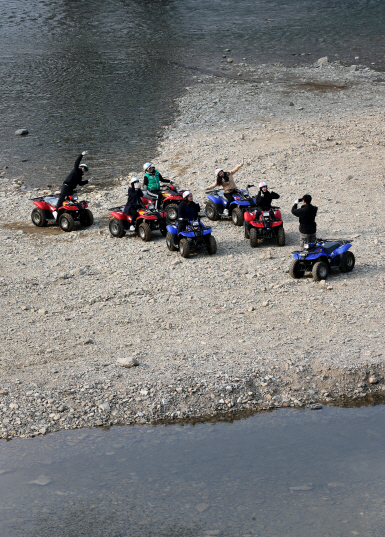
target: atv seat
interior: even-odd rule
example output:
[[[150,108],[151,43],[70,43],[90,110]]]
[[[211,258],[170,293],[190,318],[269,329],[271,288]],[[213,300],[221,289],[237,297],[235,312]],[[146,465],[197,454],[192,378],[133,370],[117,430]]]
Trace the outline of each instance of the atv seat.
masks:
[[[322,249],[327,253],[329,254],[333,252],[340,244],[340,242],[325,242],[323,246],[322,244]]]
[[[44,197],[44,201],[50,205],[54,207],[56,207],[58,201],[58,197],[47,196],[49,197]]]

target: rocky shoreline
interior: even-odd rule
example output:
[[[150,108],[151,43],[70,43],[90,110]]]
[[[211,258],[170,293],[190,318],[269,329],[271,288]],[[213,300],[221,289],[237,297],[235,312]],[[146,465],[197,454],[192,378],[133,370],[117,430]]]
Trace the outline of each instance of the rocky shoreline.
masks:
[[[234,178],[240,186],[265,180],[271,189],[279,192],[287,240],[285,248],[266,243],[252,250],[241,229],[228,222],[213,222],[213,233],[218,243],[218,255],[211,257],[203,253],[186,260],[168,250],[160,234],[147,244],[132,236],[114,240],[108,233],[108,207],[124,202],[129,176],[120,178],[111,190],[88,189],[86,196],[95,215],[95,226],[65,234],[53,225],[41,230],[30,223],[31,197],[27,178],[8,176],[6,167],[1,173],[0,190],[2,258],[0,331],[2,344],[0,359],[0,438],[27,437],[63,429],[119,424],[154,423],[213,417],[282,407],[337,403],[343,396],[358,402],[373,394],[380,399],[385,391],[383,358],[384,290],[384,175],[382,163],[385,151],[384,81],[371,69],[352,69],[337,62],[293,69],[277,65],[255,68],[243,64],[223,66],[229,77],[200,75],[179,102],[180,116],[172,127],[165,129],[155,164],[163,174],[190,188],[203,205],[203,187],[212,182],[215,167],[232,167],[244,157],[245,165]],[[317,284],[310,277],[292,281],[287,273],[292,251],[298,244],[298,221],[289,213],[294,199],[309,191],[319,209],[318,236],[352,239],[357,264],[352,274],[333,273],[325,283]]]

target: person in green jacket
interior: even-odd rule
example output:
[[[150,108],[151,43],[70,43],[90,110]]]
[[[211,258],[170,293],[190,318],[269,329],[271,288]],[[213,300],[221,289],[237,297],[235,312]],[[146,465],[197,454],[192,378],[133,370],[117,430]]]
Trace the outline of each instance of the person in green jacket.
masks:
[[[150,163],[148,162],[143,165],[143,169],[145,173],[144,178],[143,185],[144,189],[148,192],[153,196],[157,196],[156,209],[160,209],[162,198],[162,194],[160,188],[160,183],[174,183],[171,181],[163,178],[159,171],[155,169],[155,167]]]

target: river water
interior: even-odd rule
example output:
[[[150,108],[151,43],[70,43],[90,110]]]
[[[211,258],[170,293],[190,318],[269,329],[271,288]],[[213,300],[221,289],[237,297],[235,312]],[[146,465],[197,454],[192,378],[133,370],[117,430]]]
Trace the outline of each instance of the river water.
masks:
[[[384,6],[381,0],[220,0],[77,0],[1,0],[0,9],[0,167],[8,166],[6,178],[22,177],[30,186],[60,185],[81,150],[90,150],[86,160],[91,166],[91,176],[105,184],[114,177],[131,172],[140,173],[142,163],[153,158],[164,125],[171,123],[175,113],[175,99],[192,80],[194,72],[176,65],[218,68],[225,49],[230,49],[235,63],[245,57],[251,65],[279,61],[289,65],[313,62],[324,54],[353,63],[373,64],[378,70],[385,66],[384,33]],[[26,137],[14,136],[15,129],[25,126],[31,134]]]
[[[87,429],[55,433],[40,438],[0,441],[0,533],[2,537],[151,537],[215,537],[326,537],[382,537],[385,532],[385,405],[349,409],[326,407],[317,411],[284,409],[235,421],[190,425],[115,427],[109,430]]]

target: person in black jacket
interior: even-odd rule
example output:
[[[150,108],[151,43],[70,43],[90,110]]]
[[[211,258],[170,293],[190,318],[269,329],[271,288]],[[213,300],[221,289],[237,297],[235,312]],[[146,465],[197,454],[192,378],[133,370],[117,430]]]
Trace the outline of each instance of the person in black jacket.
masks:
[[[178,209],[178,219],[184,219],[178,222],[178,234],[186,229],[187,224],[186,220],[192,221],[197,219],[200,208],[199,203],[194,202],[192,193],[189,191],[185,191],[183,194],[183,201],[179,204]]]
[[[312,199],[311,195],[307,194],[301,199],[296,200],[291,210],[292,214],[299,218],[300,244],[302,248],[305,243],[316,243],[316,224],[315,219],[318,209],[317,207],[311,204]],[[297,205],[302,201],[303,203],[302,207],[298,208]]]
[[[138,215],[137,207],[141,205],[141,199],[139,198],[143,197],[143,193],[140,187],[139,178],[135,177],[130,180],[130,186],[128,189],[128,195],[127,202],[123,210],[123,213],[132,217],[134,222]]]
[[[264,210],[269,210],[271,207],[271,201],[274,199],[279,199],[280,195],[274,192],[269,192],[267,188],[267,184],[265,182],[261,182],[259,186],[259,191],[256,198],[256,204],[259,209]]]
[[[75,162],[74,167],[63,183],[59,197],[56,205],[57,209],[59,209],[66,197],[72,195],[78,185],[84,186],[82,185],[88,184],[88,180],[83,181],[82,178],[84,173],[88,170],[88,166],[84,163],[80,164],[83,156],[88,152],[84,151],[77,157]],[[54,216],[57,217],[57,213],[55,210]]]

